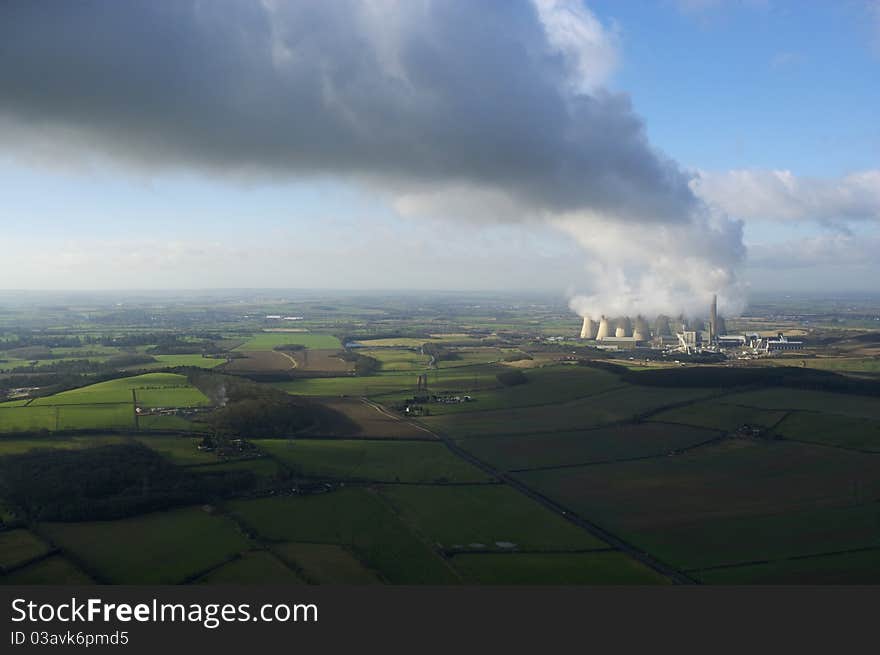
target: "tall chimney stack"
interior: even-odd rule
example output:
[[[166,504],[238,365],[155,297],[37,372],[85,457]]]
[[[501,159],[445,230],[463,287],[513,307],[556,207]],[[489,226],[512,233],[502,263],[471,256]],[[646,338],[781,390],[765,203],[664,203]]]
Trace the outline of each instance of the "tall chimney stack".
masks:
[[[718,325],[717,302],[717,295],[713,294],[713,296],[710,313],[709,338],[710,343],[715,343],[718,336]]]

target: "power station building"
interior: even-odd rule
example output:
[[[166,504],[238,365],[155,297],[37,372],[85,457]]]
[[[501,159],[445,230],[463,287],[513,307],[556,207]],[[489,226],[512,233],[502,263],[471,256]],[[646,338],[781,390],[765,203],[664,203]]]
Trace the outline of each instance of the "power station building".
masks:
[[[657,316],[651,324],[643,315],[637,315],[634,319],[628,316],[610,317],[601,314],[597,322],[590,316],[584,316],[579,338],[597,342],[596,347],[607,349],[629,349],[647,345],[673,347],[692,352],[704,346],[713,346],[718,345],[720,338],[725,333],[724,320],[717,313],[717,299],[714,295],[710,308],[708,326],[699,318],[689,320],[682,316],[673,319],[664,315]]]

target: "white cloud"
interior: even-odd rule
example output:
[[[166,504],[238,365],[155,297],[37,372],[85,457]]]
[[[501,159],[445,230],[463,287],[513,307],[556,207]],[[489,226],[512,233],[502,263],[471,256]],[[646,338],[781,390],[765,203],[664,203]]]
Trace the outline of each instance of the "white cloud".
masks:
[[[571,83],[574,88],[581,91],[591,91],[604,84],[618,64],[617,38],[615,33],[606,29],[584,4],[582,0],[532,0],[542,23],[550,45],[561,53],[566,60],[572,74]]]
[[[835,179],[800,177],[787,170],[764,170],[746,169],[720,173],[702,172],[690,183],[696,194],[709,204],[738,218],[764,220],[797,221],[812,221],[832,225],[842,225],[851,221],[880,221],[880,170],[868,170],[854,173]]]

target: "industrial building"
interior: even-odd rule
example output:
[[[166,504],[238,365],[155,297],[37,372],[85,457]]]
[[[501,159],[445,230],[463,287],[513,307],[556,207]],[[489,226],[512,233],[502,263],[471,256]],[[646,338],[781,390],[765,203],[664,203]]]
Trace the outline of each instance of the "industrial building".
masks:
[[[644,347],[680,352],[688,354],[720,352],[727,350],[737,350],[756,355],[803,348],[803,342],[788,339],[780,332],[777,337],[766,338],[756,334],[728,334],[724,318],[718,313],[717,296],[713,296],[709,309],[708,322],[698,317],[688,318],[681,316],[674,319],[660,314],[651,324],[640,314],[633,319],[629,316],[609,317],[602,314],[597,322],[589,316],[584,316],[580,334],[581,339],[594,341],[597,348],[605,350],[626,350]]]

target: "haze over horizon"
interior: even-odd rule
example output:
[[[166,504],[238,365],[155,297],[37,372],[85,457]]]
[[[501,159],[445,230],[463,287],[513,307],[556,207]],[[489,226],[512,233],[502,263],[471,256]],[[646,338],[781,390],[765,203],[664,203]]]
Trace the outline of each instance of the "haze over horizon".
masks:
[[[181,1],[136,4],[91,1],[72,5],[12,1],[0,7],[0,156],[2,249],[0,288],[37,290],[267,288],[542,290],[587,297],[598,307],[615,297],[621,311],[648,298],[659,308],[701,305],[716,290],[735,306],[752,290],[826,293],[873,291],[880,276],[880,84],[880,3],[684,0],[640,4],[577,0],[455,1],[226,2],[209,4]]]

